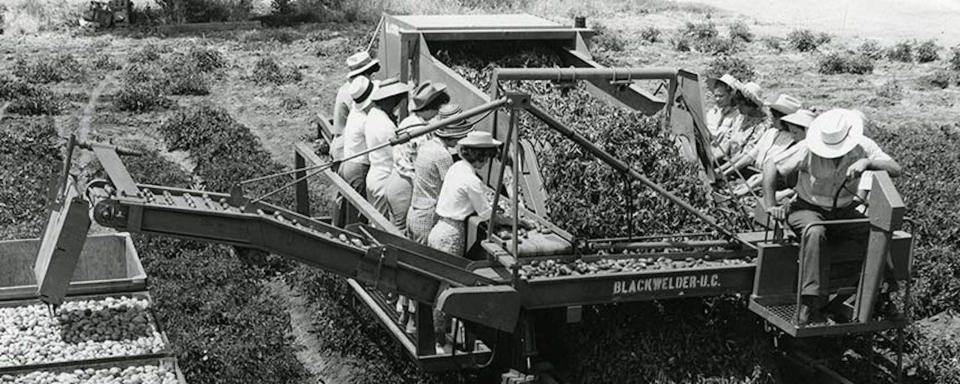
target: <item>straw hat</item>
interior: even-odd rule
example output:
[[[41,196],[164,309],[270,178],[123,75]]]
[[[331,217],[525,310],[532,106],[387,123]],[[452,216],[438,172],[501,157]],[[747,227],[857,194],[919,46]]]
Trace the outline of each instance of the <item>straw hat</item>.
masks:
[[[434,83],[428,80],[418,85],[411,93],[411,111],[417,111],[421,110],[434,101],[437,97],[446,92],[446,86],[442,83]]]
[[[727,86],[732,90],[737,90],[740,83],[736,78],[729,74],[725,74],[719,78],[707,78],[706,82],[709,88],[713,89],[717,86],[718,82],[723,84]]]
[[[379,60],[373,59],[367,51],[362,51],[348,57],[346,63],[349,69],[348,77],[353,78],[373,67],[379,65]]]
[[[806,141],[811,152],[823,158],[838,158],[848,153],[858,145],[863,136],[864,120],[861,112],[845,109],[832,109],[820,115],[811,122],[806,134]]]
[[[370,97],[377,88],[377,81],[372,81],[365,77],[356,77],[351,81],[349,90],[351,98],[356,104],[359,109],[365,109],[370,105],[371,101]]]
[[[463,139],[458,140],[458,146],[461,148],[496,148],[503,144],[502,142],[493,138],[489,132],[479,131],[469,132]]]
[[[464,119],[463,119],[443,127],[434,132],[435,135],[442,138],[461,138],[465,136],[470,132],[474,130],[473,123]],[[446,119],[458,115],[463,111],[459,104],[453,103],[448,103],[441,107],[435,119],[437,121]]]
[[[736,90],[737,93],[754,104],[757,108],[761,108],[765,104],[762,99],[761,96],[762,89],[759,85],[753,82],[749,82],[747,83],[740,83]]]
[[[781,122],[785,122],[797,126],[804,128],[804,129],[809,128],[810,125],[814,120],[816,116],[813,112],[809,110],[802,109],[791,114],[787,115],[780,119]]]
[[[387,99],[394,96],[405,95],[409,92],[410,88],[408,84],[401,82],[396,78],[391,78],[382,81],[379,85],[378,89],[374,91],[370,98],[374,101],[378,101]]]
[[[765,103],[772,111],[776,111],[785,115],[793,114],[801,108],[801,104],[800,100],[792,96],[785,94],[780,94],[774,101]]]

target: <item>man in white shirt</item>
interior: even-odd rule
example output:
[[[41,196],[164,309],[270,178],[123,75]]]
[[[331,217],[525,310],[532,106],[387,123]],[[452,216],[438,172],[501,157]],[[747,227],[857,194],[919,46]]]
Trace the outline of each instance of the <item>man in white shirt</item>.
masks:
[[[833,109],[819,116],[812,122],[804,140],[765,165],[764,173],[764,196],[768,213],[776,220],[785,220],[798,235],[803,237],[804,248],[801,255],[802,266],[800,324],[826,321],[821,311],[826,302],[828,288],[821,279],[829,276],[830,260],[822,260],[822,249],[827,237],[852,238],[862,238],[866,236],[867,228],[861,225],[838,225],[827,227],[816,224],[804,233],[805,226],[816,221],[863,218],[854,201],[862,174],[866,171],[887,171],[892,178],[900,175],[901,167],[872,140],[863,136],[863,115],[858,111],[842,109]],[[796,174],[798,180],[796,186],[797,200],[788,207],[781,206],[774,198],[775,187],[778,181]]]
[[[359,77],[364,77],[372,81],[372,75],[380,70],[380,64],[378,60],[372,58],[367,51],[362,51],[348,57],[346,61],[349,71],[347,75],[348,80],[338,88],[333,109],[333,132],[334,137],[331,146],[331,155],[335,161],[342,159],[342,155],[343,145],[341,136],[346,124],[347,119],[354,102],[351,96],[351,85],[354,80]]]
[[[371,150],[387,143],[396,136],[398,110],[408,96],[409,86],[395,78],[391,78],[380,83],[379,87],[372,93],[373,107],[368,113],[364,126],[367,150]],[[393,148],[389,146],[384,147],[373,151],[368,154],[370,169],[366,176],[367,198],[385,217],[390,218],[390,208],[386,193],[386,185],[394,167]]]

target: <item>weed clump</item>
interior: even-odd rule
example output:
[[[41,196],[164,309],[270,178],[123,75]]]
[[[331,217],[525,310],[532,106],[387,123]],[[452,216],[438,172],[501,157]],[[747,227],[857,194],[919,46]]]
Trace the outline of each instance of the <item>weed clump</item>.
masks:
[[[215,70],[225,68],[227,65],[227,61],[221,52],[215,49],[203,47],[195,46],[190,48],[188,54],[189,60],[195,65],[197,69],[203,72],[211,72]]]
[[[833,52],[821,57],[818,61],[818,71],[822,74],[840,74],[844,73],[857,74],[865,74],[872,73],[874,68],[874,61],[867,56],[862,54],[848,52]]]
[[[0,101],[5,101],[10,103],[5,113],[25,115],[55,115],[60,112],[62,105],[61,97],[43,85],[29,83],[20,79],[6,76],[0,76]]]
[[[729,25],[728,30],[729,36],[731,40],[736,41],[741,41],[747,43],[749,43],[753,41],[755,37],[746,22],[742,20],[738,20],[733,23]]]
[[[93,60],[92,65],[95,68],[103,70],[118,70],[122,68],[122,65],[114,59],[111,55],[107,54],[100,54]]]
[[[143,112],[166,109],[174,105],[173,101],[165,96],[171,86],[171,79],[166,75],[158,64],[149,63],[145,64],[134,64],[121,74],[121,83],[120,90],[116,95],[114,99],[117,108],[124,111]]]
[[[857,53],[861,54],[870,58],[874,60],[878,60],[882,58],[884,52],[878,41],[874,40],[865,40],[857,49]]]
[[[818,34],[806,29],[797,29],[788,34],[787,39],[790,43],[790,46],[801,52],[807,52],[815,50],[821,46],[830,42],[832,39],[830,35],[826,33],[820,33]]]
[[[927,77],[927,81],[932,85],[941,89],[946,89],[954,82],[956,78],[956,74],[946,69],[938,69],[931,74]]]
[[[157,61],[162,58],[162,54],[170,52],[169,46],[157,46],[153,44],[147,44],[139,50],[135,51],[127,58],[130,63],[148,63]]]
[[[935,42],[934,40],[928,40],[919,45],[916,49],[916,57],[918,62],[921,63],[933,62],[939,59],[939,54],[938,52],[940,48]]]
[[[83,69],[80,63],[70,54],[60,54],[56,55],[47,55],[41,56],[29,62],[24,58],[18,58],[14,64],[13,74],[29,82],[42,84],[59,82],[67,80],[73,80],[82,78]]]
[[[755,68],[749,61],[737,56],[733,56],[723,55],[712,60],[706,73],[709,77],[719,77],[725,74],[730,74],[744,82],[753,81],[757,75]]]
[[[903,89],[899,82],[894,79],[886,82],[877,89],[875,98],[871,100],[871,104],[878,105],[876,104],[894,105],[902,99],[903,95]]]
[[[285,66],[281,67],[272,57],[264,57],[257,61],[255,65],[250,78],[258,84],[262,84],[271,83],[279,85],[298,82],[302,80],[302,74],[297,68]]]
[[[294,96],[295,97],[285,97],[281,102],[281,108],[288,111],[292,111],[301,109],[306,106],[306,102],[302,98]]]
[[[648,43],[653,43],[660,42],[662,38],[660,29],[654,26],[649,26],[644,28],[640,31],[640,35],[641,41]]]
[[[162,70],[168,80],[166,84],[166,90],[169,94],[176,95],[205,95],[209,94],[209,79],[202,67],[202,63],[193,59],[192,55],[185,54],[177,52],[171,55],[165,60]]]
[[[887,54],[888,59],[895,61],[904,62],[913,62],[914,58],[913,47],[915,41],[909,41],[905,40],[898,43],[888,49]]]
[[[622,52],[626,45],[625,41],[618,32],[613,31],[603,24],[595,24],[592,28],[596,31],[596,35],[592,39],[594,46],[602,50],[613,52]]]
[[[721,37],[715,25],[711,20],[706,22],[698,23],[688,22],[679,32],[677,37],[673,41],[673,45],[676,51],[694,51],[715,54],[728,54],[737,50],[738,46],[735,40]]]
[[[764,37],[761,41],[766,48],[772,51],[777,52],[782,52],[784,48],[783,45],[783,39],[773,36],[769,36],[768,37]]]

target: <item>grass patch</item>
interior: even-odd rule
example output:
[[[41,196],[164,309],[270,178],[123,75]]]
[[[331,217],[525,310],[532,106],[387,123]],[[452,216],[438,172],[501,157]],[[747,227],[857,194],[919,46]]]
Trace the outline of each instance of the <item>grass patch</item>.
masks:
[[[957,80],[957,76],[954,72],[947,69],[938,69],[926,77],[927,82],[931,85],[941,89],[946,89],[953,83]]]
[[[832,38],[828,33],[815,33],[807,29],[796,29],[788,34],[787,37],[790,47],[801,52],[808,52],[816,50],[821,46],[830,42]]]
[[[884,51],[879,42],[875,40],[865,40],[857,49],[857,53],[868,57],[873,60],[878,60],[883,57]]]

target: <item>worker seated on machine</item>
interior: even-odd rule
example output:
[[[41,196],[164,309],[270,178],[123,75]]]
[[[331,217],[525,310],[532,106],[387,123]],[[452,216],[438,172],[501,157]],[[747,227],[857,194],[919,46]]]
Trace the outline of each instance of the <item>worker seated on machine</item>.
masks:
[[[866,171],[887,171],[892,178],[900,175],[901,167],[872,140],[863,136],[864,117],[860,111],[835,109],[818,116],[811,124],[804,140],[765,165],[763,183],[767,211],[775,220],[785,220],[798,236],[804,236],[803,231],[807,224],[819,221],[864,218],[863,214],[857,210],[856,196],[861,176]],[[800,252],[803,274],[801,281],[800,325],[827,321],[823,311],[829,292],[825,283],[829,278],[830,260],[821,260],[826,239],[866,239],[868,228],[864,225],[851,225],[812,226],[805,234]],[[792,176],[797,176],[796,197],[792,203],[782,205],[774,198],[777,182]],[[889,283],[885,298],[896,288],[895,283]],[[896,312],[887,299],[888,306],[884,312],[891,313]]]

